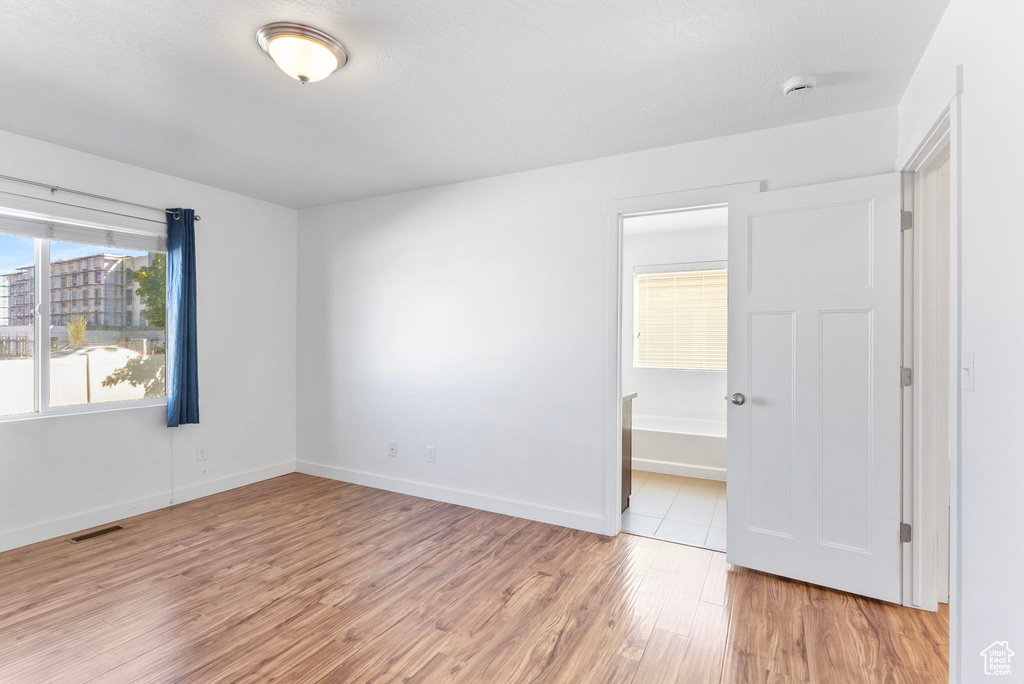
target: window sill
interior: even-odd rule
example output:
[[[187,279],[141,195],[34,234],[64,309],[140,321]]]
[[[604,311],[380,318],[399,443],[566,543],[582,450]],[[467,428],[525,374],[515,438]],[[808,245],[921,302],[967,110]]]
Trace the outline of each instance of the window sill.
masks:
[[[68,416],[111,412],[164,406],[168,403],[165,397],[147,399],[131,400],[84,405],[50,408],[45,411],[7,416],[0,416],[0,424],[30,420],[35,420]]]
[[[650,370],[669,371],[697,372],[702,373],[726,373],[728,369],[709,369],[687,368],[665,367],[641,366],[632,366],[633,370],[645,371]]]

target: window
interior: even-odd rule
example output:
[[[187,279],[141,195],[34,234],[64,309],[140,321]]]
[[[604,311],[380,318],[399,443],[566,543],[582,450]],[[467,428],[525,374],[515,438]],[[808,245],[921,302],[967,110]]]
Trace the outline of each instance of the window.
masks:
[[[0,417],[56,411],[65,412],[71,407],[164,397],[165,358],[166,260],[162,239],[134,234],[114,238],[112,232],[74,226],[64,229],[0,216]],[[142,315],[132,316],[135,306]],[[40,328],[39,320],[50,323]]]
[[[634,333],[633,364],[636,369],[650,368],[724,371],[727,367],[727,268],[716,262],[716,268],[706,268],[706,263],[690,270],[681,265],[676,270],[634,274]]]
[[[10,415],[32,413],[35,409],[35,295],[34,240],[30,238],[0,235],[0,415]]]

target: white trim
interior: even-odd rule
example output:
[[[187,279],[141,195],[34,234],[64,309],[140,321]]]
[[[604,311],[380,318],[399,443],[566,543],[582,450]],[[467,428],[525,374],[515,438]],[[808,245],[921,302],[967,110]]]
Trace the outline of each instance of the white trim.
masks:
[[[41,413],[41,408],[49,406],[50,375],[50,299],[51,295],[50,260],[50,240],[36,238],[34,242],[35,266],[34,297],[36,301],[36,313],[34,331],[35,339],[34,356],[36,384],[34,400],[35,413]]]
[[[104,507],[0,533],[0,552],[66,535],[170,506],[171,492],[161,492],[149,496]],[[175,493],[175,503],[196,499],[287,474],[295,471],[295,461],[288,461],[198,484]]]
[[[900,155],[901,161],[897,162],[898,166],[896,170],[900,172],[912,172],[927,167],[941,150],[948,145],[951,135],[950,123],[951,117],[950,105],[947,105],[927,133],[921,138],[917,147]]]
[[[340,467],[304,461],[297,461],[296,472],[418,497],[536,521],[601,534],[605,533],[604,520],[599,516],[468,491]]]
[[[607,326],[609,334],[606,344],[605,383],[606,387],[605,414],[604,418],[605,434],[603,442],[605,457],[602,469],[604,474],[604,489],[603,504],[605,533],[611,536],[617,535],[621,532],[622,488],[622,426],[623,422],[622,359],[622,324],[623,222],[623,209],[614,209],[617,203],[608,203],[609,211],[606,217],[608,249],[608,299]]]
[[[924,374],[921,340],[915,339],[921,315],[916,306],[921,299],[920,282],[927,265],[920,263],[922,244],[918,236],[924,226],[922,175],[929,172],[948,153],[952,158],[951,141],[952,137],[950,107],[946,106],[917,149],[905,156],[907,165],[903,169],[903,209],[916,212],[914,228],[904,234],[904,263],[903,365],[915,369],[915,384],[903,392],[903,473],[902,498],[903,522],[911,524],[913,530],[912,541],[903,547],[903,605],[935,611],[939,599],[933,574],[937,565],[936,552],[936,534],[939,527],[935,505],[935,464],[919,445],[921,422],[918,403],[919,386]],[[950,207],[958,201],[954,194],[955,177],[958,172],[950,159]],[[950,273],[951,314],[954,310],[955,277]],[[957,368],[955,344],[950,343],[950,368]],[[952,341],[956,333],[951,315],[949,335]],[[950,215],[951,243],[955,213],[951,208]],[[954,378],[960,374],[951,372],[950,394],[953,395]],[[957,258],[951,251],[950,270]]]
[[[167,396],[119,401],[103,401],[67,406],[50,406],[50,377],[51,355],[50,343],[51,323],[51,271],[50,250],[51,242],[58,238],[42,236],[33,238],[34,256],[33,266],[34,270],[33,284],[36,303],[33,319],[33,375],[34,381],[33,412],[0,416],[0,423],[13,422],[58,416],[75,415],[166,405]],[[0,225],[5,220],[0,217]]]
[[[642,431],[656,433],[677,435],[687,437],[697,437],[723,439],[727,438],[727,434],[715,433],[707,431],[703,432],[696,430],[688,429],[684,432],[677,429],[642,427],[638,427],[634,424],[632,428],[633,432]],[[724,371],[714,371],[717,372],[726,372]]]
[[[913,493],[913,482],[915,465],[913,457],[915,435],[913,430],[914,394],[911,388],[902,388],[901,393],[901,433],[900,437],[901,455],[901,522],[912,525],[912,529],[918,528],[918,521],[914,520]],[[913,306],[914,301],[913,256],[914,230],[903,232],[901,239],[901,355],[900,366],[913,368],[914,339]],[[901,544],[901,604],[913,607],[914,584],[912,580],[916,544],[912,543]],[[901,207],[905,212],[913,209],[914,174],[903,172],[901,176]],[[918,529],[918,534],[911,536],[920,538],[922,530]]]
[[[166,397],[159,397],[129,400],[98,402],[85,404],[48,408],[44,411],[35,411],[31,413],[15,414],[7,416],[0,416],[0,423],[12,422],[97,413],[155,407],[160,406],[166,406],[167,401]],[[40,364],[39,372],[41,373],[43,364]]]
[[[725,205],[735,197],[762,192],[764,185],[762,181],[748,182],[652,195],[611,200],[605,203],[606,218],[608,310],[606,316],[608,336],[606,340],[605,383],[604,489],[603,522],[604,534],[617,535],[621,529],[621,463],[622,387],[621,383],[622,305],[622,221],[625,216],[692,209]]]
[[[726,481],[726,468],[720,467],[697,465],[650,459],[632,458],[633,470],[683,476],[688,477],[721,481]]]
[[[936,151],[948,142],[950,155],[950,317],[950,414],[949,504],[950,508],[949,551],[949,647],[950,683],[960,682],[961,622],[961,503],[962,499],[960,470],[962,449],[961,434],[963,379],[961,370],[962,342],[962,172],[962,127],[964,80],[963,65],[955,67],[953,92],[950,99],[926,131],[910,139],[896,159],[896,170],[911,174],[932,159]],[[914,592],[912,565],[908,560],[915,551],[913,540],[904,551],[904,605],[910,605]],[[914,482],[904,479],[903,490],[905,515],[914,508]],[[905,460],[904,473],[912,472],[916,465]],[[916,526],[917,521],[906,520]]]
[[[695,210],[726,205],[731,198],[763,191],[763,181],[740,183],[650,195],[617,199],[606,202],[605,214],[616,214],[625,216]]]
[[[169,493],[163,492],[157,494],[100,508],[37,524],[0,533],[0,552],[70,534],[169,506]]]
[[[642,265],[634,266],[633,271],[634,274],[667,273],[685,271],[726,269],[728,265],[728,260],[720,260],[718,261],[690,262],[673,264],[664,264]]]
[[[948,502],[947,463],[941,463],[935,449],[927,445],[934,441],[943,441],[949,438],[939,434],[940,426],[948,431],[948,414],[937,422],[932,398],[941,373],[949,373],[949,367],[936,368],[933,344],[936,336],[949,336],[949,328],[942,332],[933,329],[934,321],[927,317],[940,314],[929,308],[928,300],[936,295],[941,281],[949,278],[949,273],[936,273],[935,254],[939,248],[930,226],[935,224],[934,181],[943,162],[949,159],[949,128],[937,138],[934,146],[918,157],[917,165],[904,174],[904,206],[915,212],[915,228],[905,233],[905,255],[904,366],[913,368],[913,385],[904,391],[904,521],[913,524],[912,542],[904,548],[904,604],[931,611],[938,610],[938,603],[948,601],[948,592],[939,590],[938,571],[948,571],[948,558],[939,558],[940,535],[949,538],[944,519]]]
[[[960,657],[962,640],[961,625],[961,523],[961,500],[962,413],[961,408],[963,387],[962,362],[962,303],[963,285],[962,262],[963,247],[962,236],[962,156],[963,68],[957,67],[958,93],[950,107],[950,172],[950,198],[951,202],[950,225],[950,320],[951,329],[950,350],[951,371],[950,382],[950,544],[949,589],[950,653],[950,682],[960,682]]]
[[[943,120],[950,110],[949,103],[957,101],[964,91],[964,82],[963,65],[957,65],[954,70],[954,78],[947,96],[940,101],[948,103],[942,107],[943,113],[925,129],[911,135],[898,155],[895,162],[895,171],[903,171],[914,166],[914,159],[925,149],[929,147],[928,142],[934,135],[936,130],[943,126]]]
[[[196,484],[177,490],[173,492],[175,505],[259,482],[265,480],[291,473],[296,472],[296,461],[286,461]]]

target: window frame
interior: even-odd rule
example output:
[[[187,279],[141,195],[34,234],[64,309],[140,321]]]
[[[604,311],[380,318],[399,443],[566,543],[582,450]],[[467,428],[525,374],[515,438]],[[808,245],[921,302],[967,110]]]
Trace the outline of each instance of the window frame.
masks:
[[[637,366],[637,353],[639,309],[636,304],[639,295],[636,291],[636,275],[664,274],[693,271],[726,270],[726,280],[728,284],[728,260],[714,261],[690,262],[673,264],[639,265],[633,268],[633,283],[634,291],[632,347],[631,361],[633,370],[640,371],[669,371],[711,373],[728,373],[728,359],[725,368],[682,368],[662,366]],[[728,323],[728,310],[725,318]],[[728,351],[728,342],[725,347]]]
[[[34,237],[34,297],[35,303],[33,345],[34,377],[34,412],[0,416],[0,423],[64,416],[164,406],[168,403],[166,396],[101,402],[55,407],[49,406],[50,382],[50,339],[49,330],[51,326],[50,285],[51,270],[50,255],[50,238]]]

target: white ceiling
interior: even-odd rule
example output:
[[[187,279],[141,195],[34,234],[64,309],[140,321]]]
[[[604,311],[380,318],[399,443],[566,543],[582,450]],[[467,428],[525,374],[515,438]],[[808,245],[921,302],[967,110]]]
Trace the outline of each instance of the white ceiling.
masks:
[[[728,225],[728,211],[726,206],[681,211],[631,216],[623,218],[623,231],[625,235],[659,234],[669,232],[689,230],[726,229]]]
[[[2,0],[0,28],[0,127],[294,207],[304,207],[593,158],[887,106],[896,105],[948,0],[151,0],[32,0]],[[324,82],[304,86],[282,74],[258,47],[253,34],[264,23],[286,20],[307,23],[337,36],[349,51],[350,63]],[[782,80],[802,71],[821,73],[817,91],[789,100],[780,91]]]

